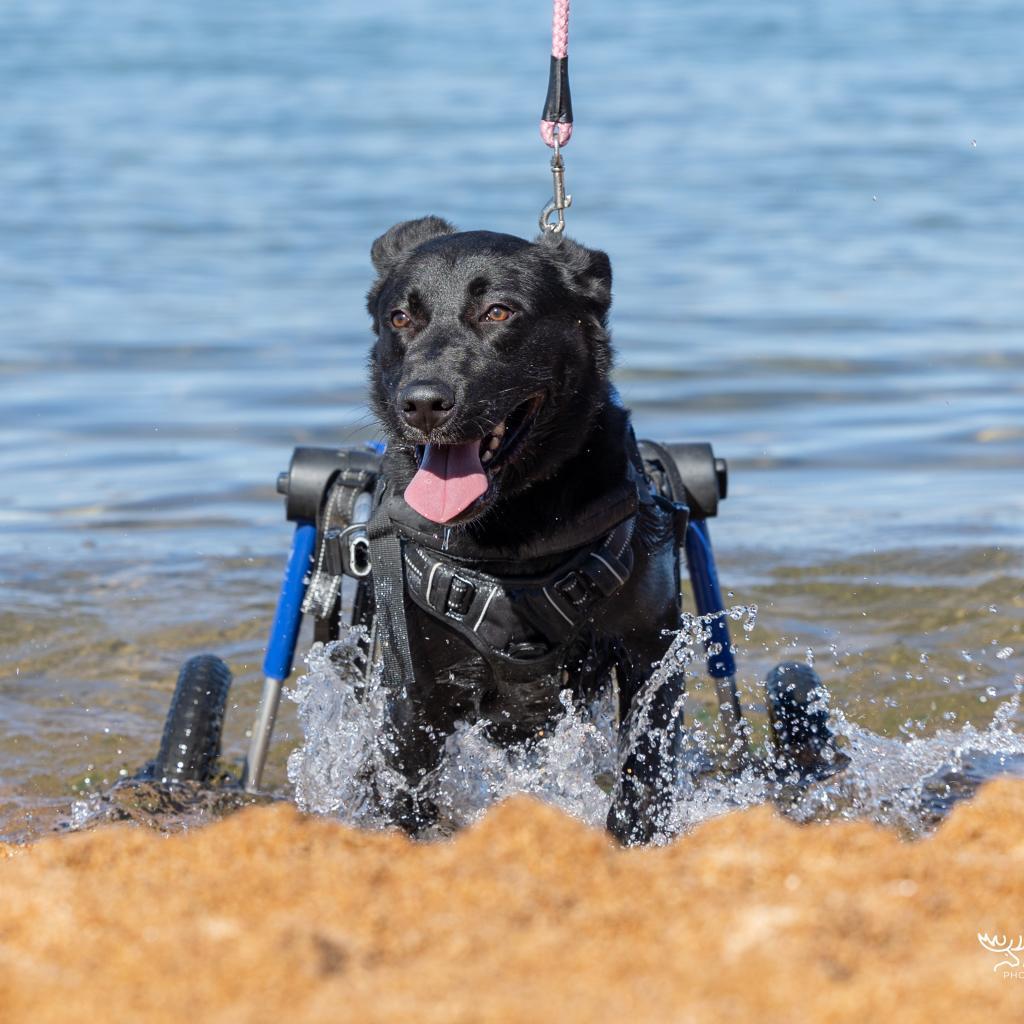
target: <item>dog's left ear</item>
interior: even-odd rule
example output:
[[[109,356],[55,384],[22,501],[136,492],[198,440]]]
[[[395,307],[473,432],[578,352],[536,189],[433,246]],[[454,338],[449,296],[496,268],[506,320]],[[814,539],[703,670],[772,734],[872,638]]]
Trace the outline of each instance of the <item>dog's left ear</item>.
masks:
[[[603,251],[589,249],[569,238],[546,232],[537,242],[559,268],[570,291],[580,300],[604,327],[611,304],[612,272],[609,258]]]

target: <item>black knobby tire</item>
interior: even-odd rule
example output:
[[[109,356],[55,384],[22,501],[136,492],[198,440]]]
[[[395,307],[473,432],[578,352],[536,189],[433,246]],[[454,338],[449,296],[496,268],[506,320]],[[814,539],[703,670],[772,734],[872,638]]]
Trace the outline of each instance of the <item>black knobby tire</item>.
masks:
[[[205,654],[192,657],[182,666],[167,717],[157,757],[149,768],[149,777],[162,782],[185,781],[209,782],[220,753],[222,727],[227,698],[232,679],[230,669],[221,659],[213,655]]]
[[[807,780],[824,778],[845,767],[849,759],[837,749],[835,738],[829,726],[828,692],[817,674],[808,664],[785,662],[776,666],[766,677],[766,692],[771,733],[780,769],[786,772],[795,770]]]

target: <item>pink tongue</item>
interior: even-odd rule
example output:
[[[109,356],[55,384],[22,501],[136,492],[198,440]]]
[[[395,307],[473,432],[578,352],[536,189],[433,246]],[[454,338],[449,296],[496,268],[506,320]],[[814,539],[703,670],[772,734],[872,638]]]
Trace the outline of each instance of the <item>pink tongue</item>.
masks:
[[[404,496],[407,503],[422,516],[438,523],[444,523],[456,517],[487,491],[488,483],[479,455],[480,440],[462,444],[448,445],[427,445],[419,469],[405,491]]]

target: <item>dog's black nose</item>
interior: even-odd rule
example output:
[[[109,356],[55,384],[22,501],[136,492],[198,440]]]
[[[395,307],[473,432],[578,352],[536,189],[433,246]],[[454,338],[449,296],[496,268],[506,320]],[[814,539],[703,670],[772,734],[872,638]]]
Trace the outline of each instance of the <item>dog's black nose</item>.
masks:
[[[401,390],[398,396],[398,406],[403,417],[408,424],[426,434],[443,424],[452,414],[455,404],[455,395],[451,387],[440,381],[421,381],[412,382]]]

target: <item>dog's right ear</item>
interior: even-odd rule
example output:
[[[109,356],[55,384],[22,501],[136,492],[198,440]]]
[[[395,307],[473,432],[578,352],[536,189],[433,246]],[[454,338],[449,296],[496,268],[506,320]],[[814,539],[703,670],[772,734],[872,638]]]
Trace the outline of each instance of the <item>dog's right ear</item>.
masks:
[[[456,228],[444,219],[432,215],[396,224],[375,240],[371,248],[371,260],[379,275],[367,296],[367,308],[374,321],[374,332],[378,330],[376,305],[384,282],[391,271],[410,253],[421,245],[433,239],[456,233]]]
[[[411,251],[430,240],[456,233],[456,228],[444,219],[433,216],[426,216],[418,219],[406,221],[396,224],[373,242],[371,250],[371,258],[374,266],[381,277],[385,276]]]
[[[548,256],[556,263],[572,295],[588,309],[602,327],[606,326],[607,316],[611,305],[612,271],[609,258],[603,251],[589,249],[566,236],[546,231],[538,238],[537,243]]]

